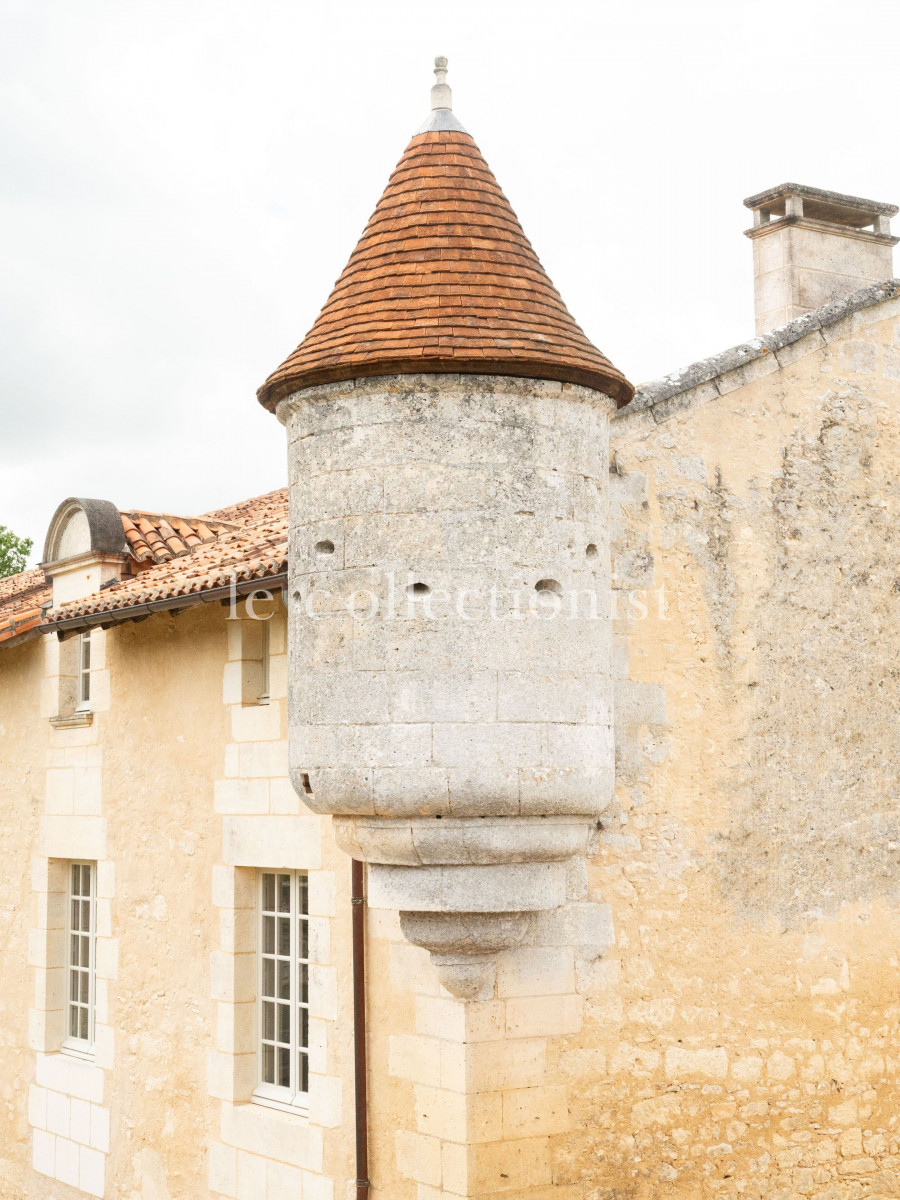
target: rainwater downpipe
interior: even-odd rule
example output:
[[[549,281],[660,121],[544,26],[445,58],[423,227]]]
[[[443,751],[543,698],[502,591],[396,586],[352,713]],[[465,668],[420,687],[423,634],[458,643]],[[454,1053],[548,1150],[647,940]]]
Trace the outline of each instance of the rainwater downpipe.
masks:
[[[354,1056],[356,1159],[356,1200],[368,1200],[371,1185],[368,1176],[367,1053],[365,967],[365,904],[363,863],[352,859],[351,873]]]

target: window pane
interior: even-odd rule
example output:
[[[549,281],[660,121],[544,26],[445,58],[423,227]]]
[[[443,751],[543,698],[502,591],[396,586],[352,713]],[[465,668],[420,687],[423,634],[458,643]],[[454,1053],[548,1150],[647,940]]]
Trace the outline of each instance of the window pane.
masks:
[[[72,934],[70,938],[70,965],[76,968],[79,964],[79,955],[80,939],[77,934]]]
[[[278,960],[278,980],[279,984],[278,991],[278,997],[286,1000],[290,999],[290,961]]]
[[[71,1007],[69,1014],[69,1036],[76,1038],[79,1036],[79,1010],[75,1007]]]
[[[81,866],[82,888],[82,895],[89,897],[90,895],[91,873],[91,866],[86,864]]]
[[[89,974],[86,970],[80,973],[81,982],[80,987],[80,1000],[83,1005],[87,1005],[89,1001]]]
[[[300,922],[300,942],[298,954],[301,959],[309,959],[309,931],[308,922],[304,920]]]
[[[275,1022],[275,1005],[271,1002],[263,1002],[263,1038],[270,1041],[274,1040]]]
[[[85,1007],[78,1010],[80,1014],[80,1033],[79,1035],[82,1040],[87,1040],[89,1035],[88,1026],[88,1009]]]
[[[269,959],[265,959],[263,963],[263,996],[271,997],[275,995],[275,964],[273,960]]]
[[[263,1081],[269,1083],[275,1084],[275,1053],[273,1045],[263,1045]]]
[[[277,1051],[278,1073],[278,1085],[286,1088],[290,1087],[290,1051],[288,1047],[278,1047]]]
[[[81,878],[81,868],[79,864],[72,864],[72,895],[79,895],[81,888],[80,882]]]
[[[77,1002],[79,995],[79,978],[80,972],[72,970],[70,973],[69,997],[71,1002]]]
[[[300,1045],[304,1048],[308,1047],[309,1039],[309,1016],[308,1009],[304,1008],[299,1008],[300,1041]]]
[[[263,907],[264,911],[274,911],[275,907],[275,874],[267,873],[263,875]]]
[[[71,929],[77,931],[80,927],[80,901],[76,899],[71,899]]]
[[[90,900],[81,900],[81,923],[80,927],[83,932],[88,933],[90,926]]]
[[[309,907],[308,902],[308,876],[305,874],[301,874],[298,879],[298,907],[301,914],[308,914]]]
[[[308,1055],[301,1051],[298,1060],[299,1072],[298,1091],[308,1093],[309,1089]]]
[[[291,922],[289,917],[278,917],[279,929],[279,940],[278,951],[279,955],[286,956],[290,956],[290,926]]]
[[[286,1045],[290,1045],[290,1007],[286,1004],[280,1004],[278,1007],[278,1041]]]
[[[309,969],[307,963],[302,963],[298,965],[299,983],[299,995],[298,999],[301,1004],[308,1004],[309,1000],[309,990],[308,983]]]
[[[291,907],[291,877],[287,874],[279,874],[278,879],[278,898],[279,900],[278,911],[284,913],[290,913]]]
[[[267,954],[273,954],[275,951],[275,917],[267,915],[263,917],[263,952]]]

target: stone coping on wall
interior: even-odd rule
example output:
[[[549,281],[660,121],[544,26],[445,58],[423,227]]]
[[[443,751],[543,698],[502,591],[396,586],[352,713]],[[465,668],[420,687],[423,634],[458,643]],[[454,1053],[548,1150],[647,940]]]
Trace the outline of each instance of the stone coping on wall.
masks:
[[[665,422],[676,413],[728,393],[758,377],[778,370],[819,349],[830,339],[821,332],[860,311],[900,297],[900,279],[892,279],[856,291],[747,342],[705,359],[655,381],[639,386],[632,401],[612,419],[611,437],[618,438],[640,426],[648,427]]]

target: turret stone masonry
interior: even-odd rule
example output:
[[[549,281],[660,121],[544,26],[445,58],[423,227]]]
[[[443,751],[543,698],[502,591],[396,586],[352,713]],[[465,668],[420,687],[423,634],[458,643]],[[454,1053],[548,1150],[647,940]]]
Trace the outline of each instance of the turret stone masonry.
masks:
[[[529,943],[516,1010],[520,1033],[547,1034],[579,1022],[568,943],[572,935],[592,959],[610,940],[607,910],[587,898],[584,858],[613,790],[608,463],[609,418],[634,390],[573,322],[474,142],[452,113],[445,60],[437,60],[431,119],[412,138],[333,293],[306,339],[260,390],[260,400],[287,426],[290,473],[290,757],[292,782],[308,808],[334,817],[338,845],[368,865],[368,902],[374,908],[398,910],[404,937],[431,952],[442,987],[462,1004],[440,1035],[456,1042],[433,1083],[437,1112],[421,1115],[412,1150],[413,1175],[425,1187],[434,1180],[433,1155],[445,1161],[442,1196],[538,1195],[551,1181],[544,1128],[531,1140],[528,1117],[503,1118],[504,1092],[516,1103],[519,1055],[486,1070],[504,1044],[501,1013],[483,1019],[497,995],[498,953]]]
[[[894,207],[788,183],[752,198],[758,339],[637,392],[574,324],[470,136],[452,112],[445,59],[437,59],[431,116],[408,145],[351,259],[309,334],[258,393],[287,429],[290,473],[289,708],[291,781],[307,808],[332,818],[338,846],[367,865],[369,906],[391,948],[389,989],[374,981],[368,1004],[375,1055],[373,1128],[382,1192],[422,1200],[589,1200],[708,1195],[855,1200],[895,1197],[900,1146],[891,1051],[897,1053],[896,957],[882,957],[900,925],[889,900],[870,934],[839,932],[841,920],[867,923],[874,896],[897,891],[852,866],[858,835],[826,855],[838,864],[835,886],[802,829],[830,838],[831,782],[785,810],[742,760],[753,737],[772,740],[756,704],[780,709],[783,691],[817,670],[804,648],[823,631],[799,611],[781,626],[781,650],[768,645],[777,619],[758,625],[793,539],[816,538],[805,514],[854,504],[828,450],[832,483],[816,482],[815,430],[847,425],[851,446],[900,399],[900,314],[890,263]],[[797,762],[822,719],[796,696],[783,723]],[[856,994],[849,968],[869,944],[885,971]],[[771,406],[788,404],[799,425],[784,446]],[[746,798],[718,819],[713,798],[720,789]],[[431,955],[406,966],[396,936]],[[854,615],[856,640],[871,645],[868,616]],[[832,672],[861,651],[832,646]],[[680,742],[669,732],[669,705],[680,712]],[[411,1108],[395,1088],[412,1085]]]
[[[340,845],[369,866],[369,902],[400,911],[405,936],[433,952],[443,984],[456,996],[486,999],[494,990],[494,955],[525,937],[532,915],[564,905],[570,859],[583,853],[613,790],[613,765],[609,603],[608,418],[632,390],[571,320],[473,141],[453,115],[440,63],[432,117],[408,146],[350,262],[309,336],[260,393],[287,427],[291,476],[291,767],[293,783],[310,809],[334,815]]]

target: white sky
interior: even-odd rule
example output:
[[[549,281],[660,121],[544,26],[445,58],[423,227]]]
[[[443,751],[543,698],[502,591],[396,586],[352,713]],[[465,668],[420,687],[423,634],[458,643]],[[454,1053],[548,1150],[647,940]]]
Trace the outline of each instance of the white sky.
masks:
[[[545,266],[586,334],[635,382],[646,381],[752,336],[751,253],[743,197],[788,179],[883,200],[900,200],[896,138],[896,0],[731,3],[559,0],[344,0],[330,5],[297,0],[0,0],[0,521],[41,544],[57,502],[73,493],[189,515],[281,486],[286,476],[283,430],[255,401],[255,389],[300,340],[328,296],[409,137],[428,113],[434,54],[448,54],[455,110],[481,147]]]

